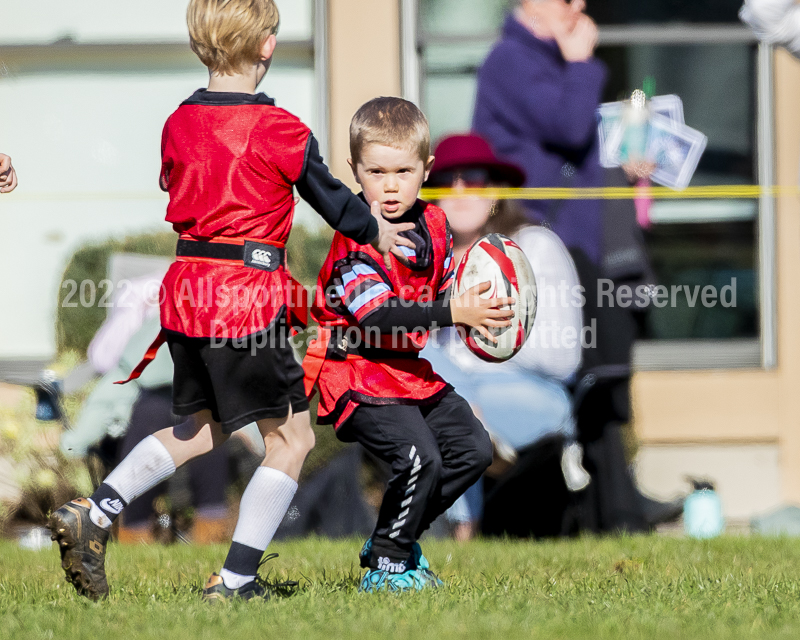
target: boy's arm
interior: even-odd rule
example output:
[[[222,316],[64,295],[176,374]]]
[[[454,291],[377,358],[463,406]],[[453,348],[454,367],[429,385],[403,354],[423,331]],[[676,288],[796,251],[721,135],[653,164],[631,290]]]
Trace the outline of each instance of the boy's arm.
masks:
[[[300,196],[314,208],[330,226],[355,242],[362,245],[371,243],[378,235],[378,221],[371,215],[369,206],[351,192],[349,188],[331,175],[320,154],[318,143],[312,133],[309,137],[306,147],[304,165],[300,176],[295,185]]]
[[[449,292],[445,292],[432,301],[428,302],[420,302],[403,300],[396,296],[386,301],[362,319],[359,323],[364,329],[375,328],[382,334],[389,334],[396,332],[410,333],[421,330],[430,330],[454,325],[452,317]]]
[[[453,282],[455,267],[453,253],[453,240],[449,225],[446,221],[448,253],[444,263],[444,273],[435,300],[428,302],[415,302],[402,300],[398,297],[389,298],[384,304],[374,310],[359,323],[363,328],[374,327],[381,333],[390,333],[394,330],[399,330],[408,333],[420,328],[428,330],[454,325],[450,304],[451,286]]]
[[[396,294],[389,279],[380,265],[365,254],[352,253],[335,265],[329,285],[330,299],[334,307],[339,306],[340,312],[350,314],[363,329],[375,328],[381,333],[390,334],[396,331],[411,332],[418,330],[428,330],[453,324],[449,303],[449,296],[447,287],[433,301],[418,302],[401,299]]]

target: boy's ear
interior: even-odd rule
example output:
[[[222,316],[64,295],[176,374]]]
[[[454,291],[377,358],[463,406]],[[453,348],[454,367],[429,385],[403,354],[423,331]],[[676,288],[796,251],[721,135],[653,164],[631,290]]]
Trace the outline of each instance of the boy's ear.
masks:
[[[427,181],[430,173],[433,167],[435,161],[435,157],[430,155],[425,165],[424,181]]]
[[[260,60],[265,61],[270,60],[274,52],[277,42],[276,36],[272,34],[267,37],[262,46],[260,52]]]
[[[347,158],[347,162],[351,169],[355,180],[359,185],[361,185],[357,171],[357,169],[356,165],[353,161],[352,158]]]

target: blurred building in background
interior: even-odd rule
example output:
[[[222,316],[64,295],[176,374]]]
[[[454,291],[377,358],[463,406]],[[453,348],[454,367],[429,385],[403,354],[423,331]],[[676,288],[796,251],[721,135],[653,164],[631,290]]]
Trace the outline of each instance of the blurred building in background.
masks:
[[[0,293],[6,312],[0,315],[0,358],[51,358],[55,349],[54,318],[61,273],[71,254],[83,242],[151,230],[170,230],[164,221],[166,198],[158,187],[161,130],[166,119],[182,100],[207,82],[207,71],[188,46],[184,0],[148,0],[136,3],[111,3],[98,0],[79,0],[69,5],[54,1],[5,0],[0,30],[0,146],[10,155],[24,180],[23,187],[0,203],[3,232],[0,236]],[[318,129],[318,114],[312,0],[280,0],[282,19],[278,55],[263,88],[282,105]],[[73,299],[80,303],[80,288]],[[92,294],[86,287],[84,301]]]
[[[157,189],[161,124],[177,104],[205,81],[205,70],[189,49],[184,19],[186,0],[145,0],[137,4],[78,0],[70,4],[5,0],[0,36],[0,150],[13,156],[20,175],[20,189],[0,201],[0,297],[9,304],[0,318],[0,359],[51,357],[55,345],[52,330],[59,276],[71,252],[86,239],[163,227],[165,198]],[[678,306],[652,310],[645,340],[637,347],[634,404],[640,447],[637,464],[641,486],[664,498],[686,487],[683,475],[704,475],[716,480],[729,518],[742,519],[784,503],[800,503],[800,202],[796,199],[667,201],[654,204],[648,242],[660,285],[736,285],[736,306],[707,308],[678,296]],[[434,137],[470,128],[477,70],[498,35],[509,0],[278,0],[282,15],[278,54],[262,89],[313,127],[337,176],[352,185],[347,164],[349,119],[360,104],[377,95],[402,95],[418,103],[429,116]],[[601,25],[599,55],[611,70],[605,100],[618,100],[653,76],[657,94],[676,93],[683,99],[687,124],[705,133],[710,140],[692,184],[797,184],[800,153],[800,65],[783,52],[758,43],[737,18],[740,0],[697,1],[681,0],[588,0],[588,12]],[[303,209],[298,219],[316,225],[313,213]]]

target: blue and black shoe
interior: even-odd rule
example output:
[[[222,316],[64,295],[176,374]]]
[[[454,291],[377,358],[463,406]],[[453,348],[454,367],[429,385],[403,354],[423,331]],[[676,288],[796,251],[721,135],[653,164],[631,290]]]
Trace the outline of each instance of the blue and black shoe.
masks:
[[[395,591],[390,586],[387,580],[391,575],[388,571],[376,569],[370,569],[364,576],[359,586],[358,592],[370,593],[382,590],[388,590]]]
[[[371,536],[365,542],[359,554],[360,564],[361,568],[369,568],[370,564],[372,548],[373,541]]]
[[[401,573],[390,573],[389,571],[378,569],[371,569],[366,573],[359,586],[359,592],[372,593],[384,590],[390,592],[417,591],[435,586],[427,575],[420,571],[412,569]]]
[[[435,588],[436,585],[431,580],[429,575],[421,570],[415,569],[411,569],[399,574],[389,574],[386,581],[389,586],[390,590],[399,592],[406,591],[419,591],[428,588]]]
[[[369,569],[371,560],[372,550],[372,538],[368,538],[359,554],[361,566],[368,569],[359,587],[359,592],[374,592],[383,589],[394,592],[413,590],[420,590],[426,588],[436,588],[444,584],[430,569],[429,561],[424,556],[418,543],[414,544],[408,562],[409,569],[401,573],[392,573],[383,569]]]
[[[415,543],[412,548],[411,565],[416,568],[416,571],[422,575],[430,583],[429,586],[434,587],[440,587],[444,584],[433,571],[430,570],[430,566],[427,558],[423,555],[419,544]]]

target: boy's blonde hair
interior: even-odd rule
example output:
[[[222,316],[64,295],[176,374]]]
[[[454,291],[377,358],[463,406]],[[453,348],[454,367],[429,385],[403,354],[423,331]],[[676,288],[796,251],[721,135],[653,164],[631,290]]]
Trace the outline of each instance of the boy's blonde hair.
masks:
[[[190,0],[187,16],[191,48],[211,71],[225,75],[229,75],[240,72],[248,64],[253,64],[259,61],[261,48],[268,35],[277,34],[279,23],[279,13],[274,0]]]
[[[431,142],[428,122],[425,116],[417,106],[406,100],[394,97],[378,97],[362,105],[353,117],[350,126],[350,150],[352,162],[359,163],[363,149],[369,144],[378,144],[403,149],[408,149],[418,154],[420,159],[426,164],[430,155]]]

